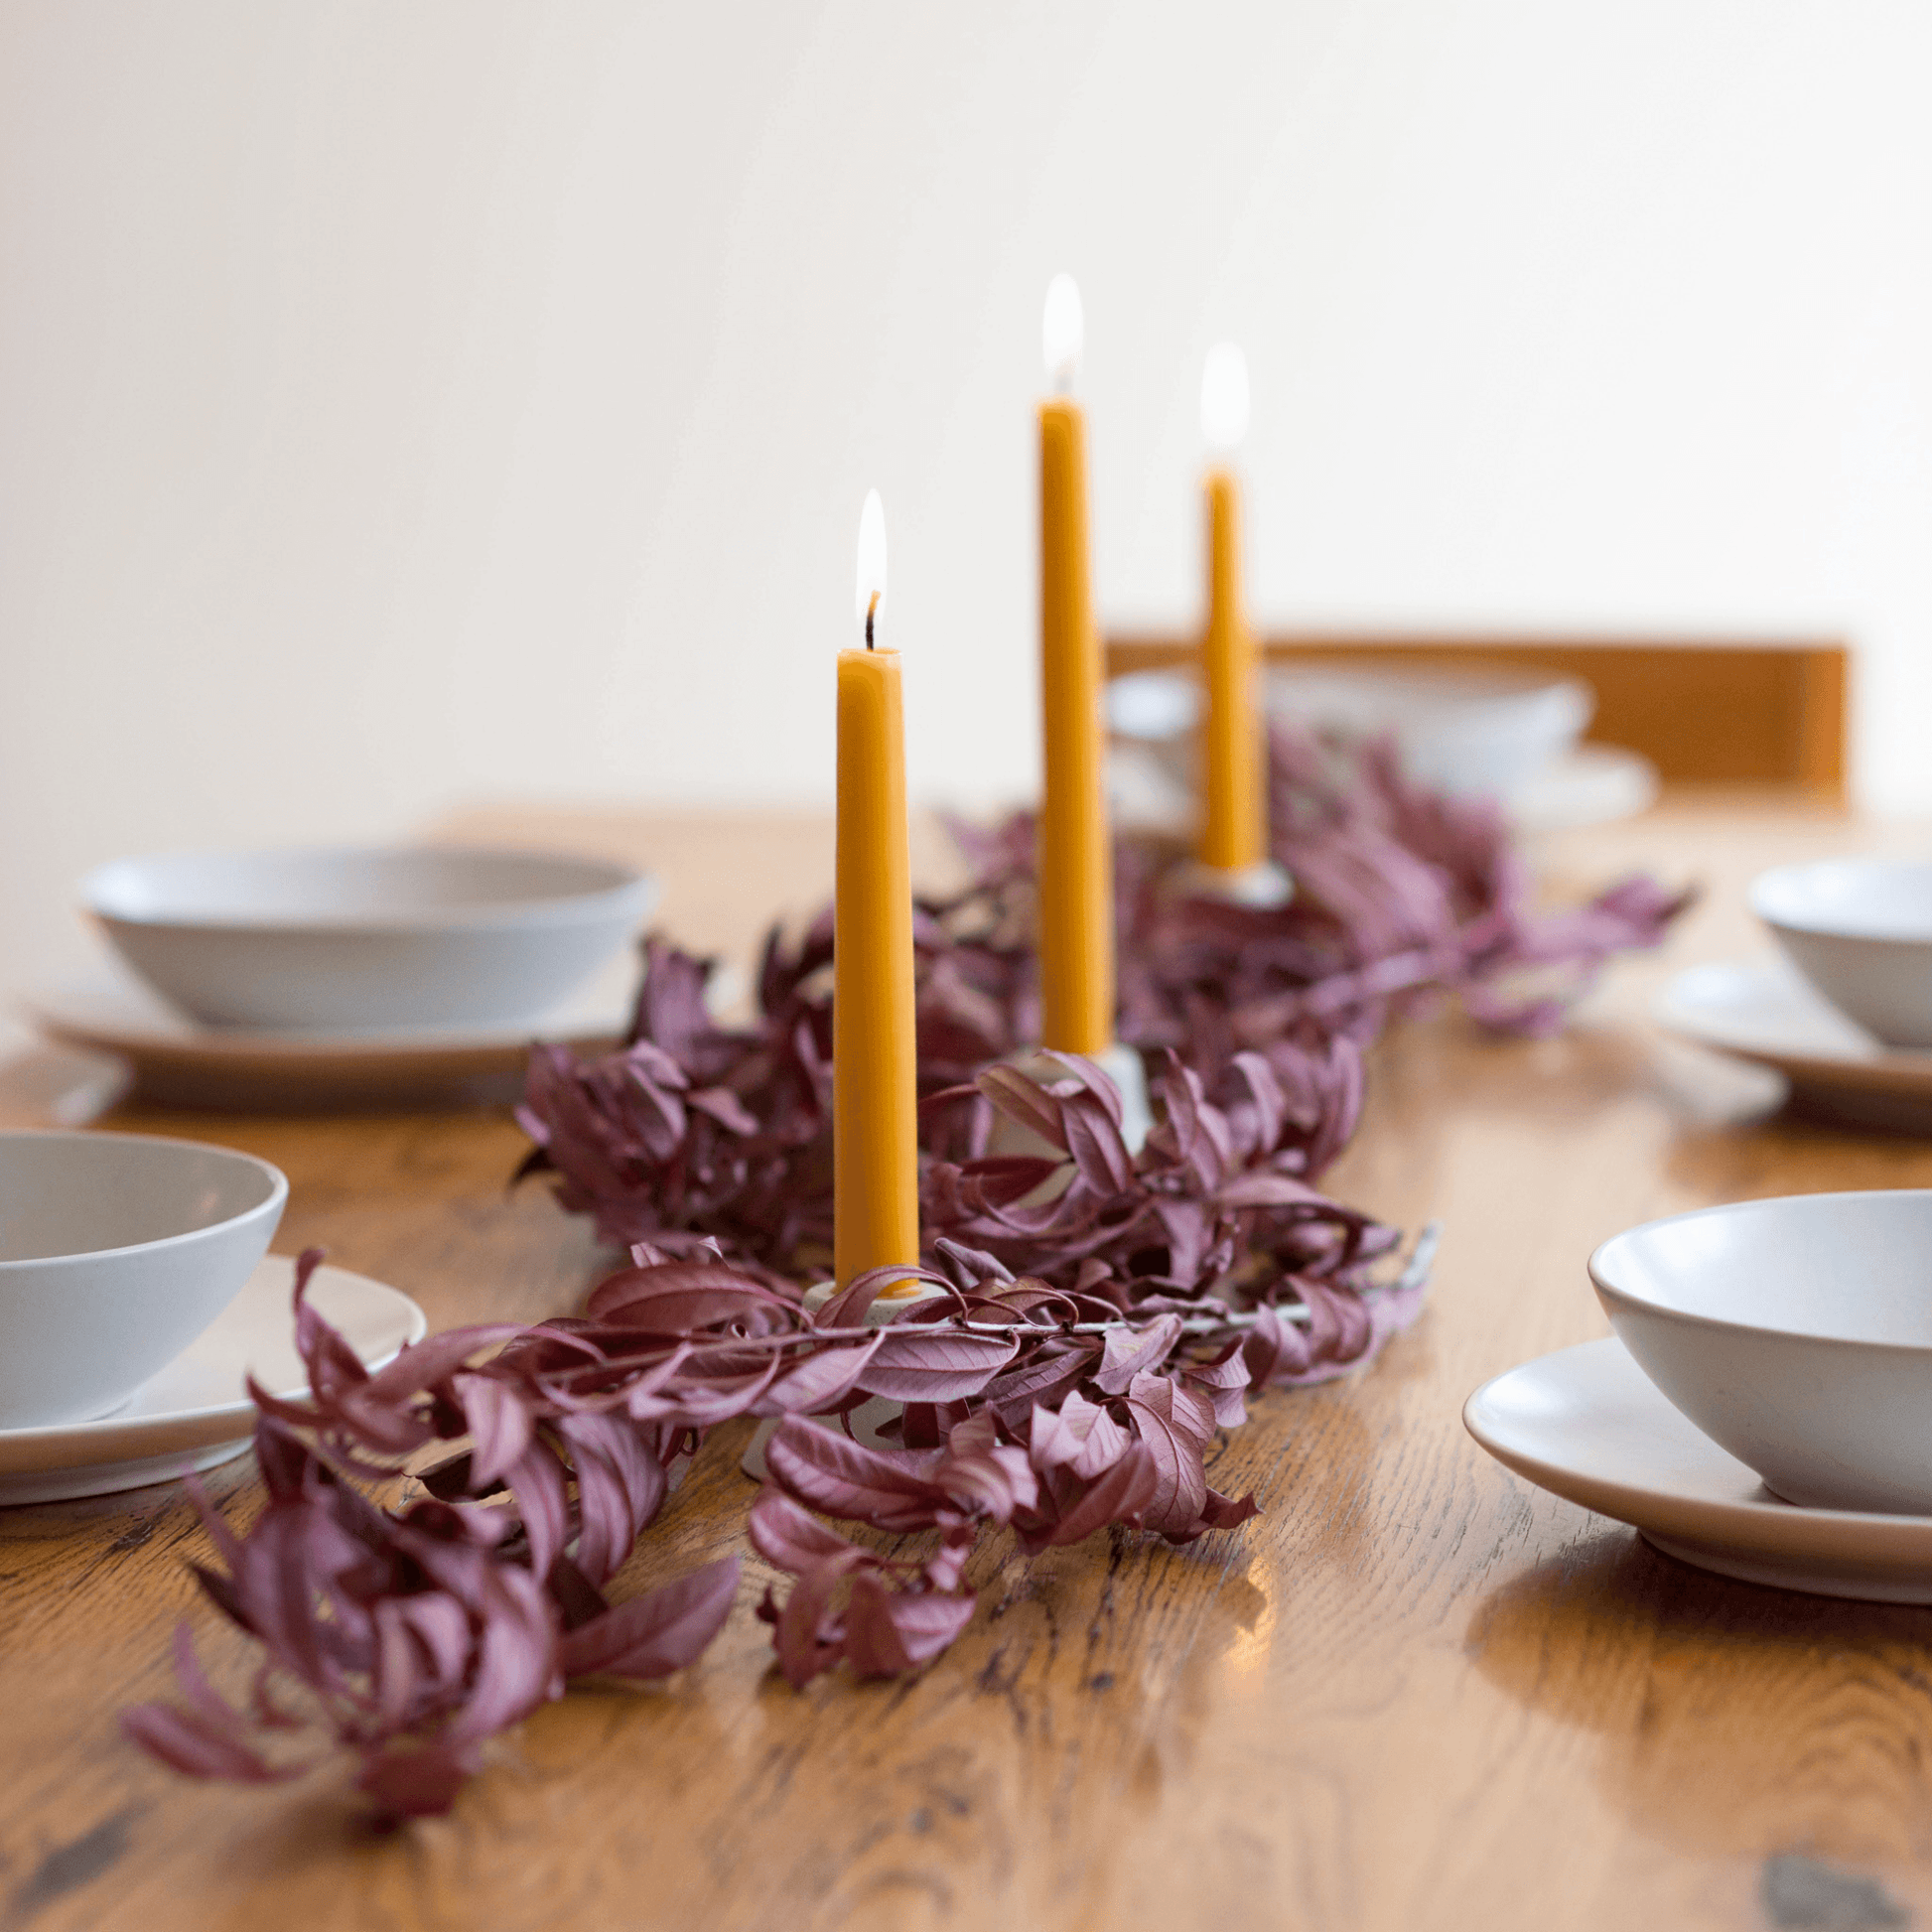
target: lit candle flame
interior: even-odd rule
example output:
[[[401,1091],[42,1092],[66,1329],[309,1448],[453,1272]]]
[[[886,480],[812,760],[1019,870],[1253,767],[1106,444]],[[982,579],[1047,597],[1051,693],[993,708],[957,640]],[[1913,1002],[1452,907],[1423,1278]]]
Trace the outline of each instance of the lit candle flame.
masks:
[[[1204,363],[1200,397],[1201,432],[1211,452],[1226,454],[1237,448],[1245,436],[1249,422],[1250,396],[1248,369],[1242,349],[1232,343],[1219,343],[1209,349]]]
[[[1047,289],[1042,320],[1042,350],[1047,376],[1058,392],[1070,392],[1078,375],[1083,347],[1083,314],[1078,288],[1068,273],[1055,274]]]
[[[863,508],[858,539],[856,593],[857,616],[863,627],[868,648],[873,647],[875,619],[883,610],[887,588],[887,546],[882,502],[878,490],[868,492]]]

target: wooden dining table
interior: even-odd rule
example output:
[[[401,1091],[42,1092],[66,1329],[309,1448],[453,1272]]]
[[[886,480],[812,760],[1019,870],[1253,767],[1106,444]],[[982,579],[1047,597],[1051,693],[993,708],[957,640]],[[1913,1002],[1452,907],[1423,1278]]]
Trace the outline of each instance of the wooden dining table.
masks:
[[[1427,1311],[1368,1368],[1321,1388],[1268,1393],[1212,1452],[1211,1482],[1259,1498],[1259,1517],[1183,1548],[1119,1530],[1029,1560],[1003,1539],[977,1562],[978,1612],[958,1643],[910,1681],[784,1684],[754,1606],[775,1576],[749,1551],[733,1619],[702,1661],[657,1688],[573,1690],[500,1739],[449,1817],[373,1830],[339,1766],[287,1787],[186,1782],[122,1741],[116,1712],[170,1691],[170,1633],[186,1617],[218,1684],[245,1685],[251,1647],[200,1597],[189,1568],[210,1545],[180,1485],[0,1511],[0,1932],[348,1932],[348,1928],[1887,1928],[1932,1915],[1932,1612],[1760,1588],[1685,1567],[1622,1526],[1540,1492],[1493,1461],[1463,1432],[1461,1403],[1486,1377],[1606,1329],[1584,1273],[1591,1247],[1628,1224],[1710,1202],[1820,1189],[1932,1185],[1932,1140],[1852,1133],[1788,1116],[1777,1077],[1662,1035],[1647,1012],[1671,972],[1763,949],[1741,902],[1749,874],[1778,860],[1932,837],[1792,799],[1678,795],[1629,823],[1542,838],[1532,852],[1557,897],[1642,865],[1705,890],[1660,954],[1620,960],[1559,1038],[1497,1039],[1449,1009],[1396,1026],[1371,1053],[1366,1117],[1328,1186],[1404,1229],[1443,1226]],[[407,1290],[436,1324],[568,1311],[614,1258],[535,1181],[509,1184],[527,1144],[506,1108],[320,1116],[171,1112],[127,1102],[99,1124],[228,1143],[277,1163],[292,1180],[279,1251],[321,1244],[335,1262]],[[517,805],[448,821],[442,832],[585,846],[646,858],[662,878],[661,926],[742,966],[768,915],[808,910],[831,881],[830,820],[819,814],[598,813]],[[719,1429],[617,1586],[618,1594],[746,1547],[745,1424]],[[207,1479],[217,1507],[244,1520],[261,1492],[248,1456]],[[926,822],[916,868],[934,878],[952,862]]]

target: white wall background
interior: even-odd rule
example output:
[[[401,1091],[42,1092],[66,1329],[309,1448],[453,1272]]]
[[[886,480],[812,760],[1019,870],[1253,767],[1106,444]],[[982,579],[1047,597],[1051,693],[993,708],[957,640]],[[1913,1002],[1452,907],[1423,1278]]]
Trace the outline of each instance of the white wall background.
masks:
[[[885,493],[916,791],[973,800],[1027,791],[1035,774],[1031,413],[1044,283],[1066,266],[1085,293],[1101,604],[1112,620],[1182,619],[1197,575],[1195,397],[1202,351],[1223,335],[1245,342],[1254,378],[1252,598],[1265,621],[1844,632],[1861,644],[1860,778],[1877,803],[1932,806],[1932,10],[1904,0],[1228,0],[1228,4],[860,0],[0,0],[0,986],[56,971],[81,950],[68,886],[86,864],[131,848],[393,834],[453,801],[501,794],[741,801],[829,795],[831,652],[848,634],[856,513],[867,485]]]

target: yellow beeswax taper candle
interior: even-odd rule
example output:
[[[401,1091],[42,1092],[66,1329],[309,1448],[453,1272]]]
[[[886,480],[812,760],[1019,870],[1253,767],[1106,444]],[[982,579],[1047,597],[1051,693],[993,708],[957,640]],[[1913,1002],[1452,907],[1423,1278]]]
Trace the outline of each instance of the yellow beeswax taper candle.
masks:
[[[883,511],[876,490],[867,496],[860,531],[858,605],[865,642],[839,655],[837,689],[837,804],[833,1021],[834,1102],[835,1272],[840,1285],[877,1266],[917,1263],[919,1251],[912,917],[908,863],[899,652],[878,646],[877,629],[887,585]]]
[[[1204,866],[1239,872],[1260,864],[1267,852],[1267,824],[1262,732],[1257,706],[1257,657],[1242,591],[1240,489],[1227,460],[1246,432],[1249,398],[1246,362],[1236,345],[1220,344],[1209,352],[1203,372],[1200,413],[1204,438],[1216,458],[1206,477],[1208,580],[1207,621],[1202,642],[1202,672],[1207,695],[1202,736],[1202,810],[1197,857]]]
[[[1115,983],[1112,854],[1104,788],[1100,647],[1090,593],[1084,414],[1069,393],[1081,351],[1082,322],[1077,289],[1064,274],[1049,285],[1043,327],[1046,366],[1058,392],[1039,406],[1040,567],[1040,645],[1042,689],[1043,788],[1037,831],[1038,959],[1042,1005],[1041,1045],[1089,1055],[1103,1052],[1113,1041]]]

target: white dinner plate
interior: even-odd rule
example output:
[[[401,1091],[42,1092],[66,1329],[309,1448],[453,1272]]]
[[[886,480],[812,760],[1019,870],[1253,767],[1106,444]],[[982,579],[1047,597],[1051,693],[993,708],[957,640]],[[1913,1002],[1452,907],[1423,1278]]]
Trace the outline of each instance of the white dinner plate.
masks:
[[[530,1044],[537,1038],[600,1051],[620,1041],[627,1027],[638,967],[628,956],[603,971],[590,989],[551,1012],[515,1025],[336,1034],[303,1034],[202,1025],[177,1013],[137,983],[102,967],[90,977],[25,999],[28,1015],[45,1035],[65,1044],[116,1055],[129,1065],[137,1094],[164,1105],[261,1109],[501,1101],[519,1096]]]
[[[294,1344],[291,1299],[295,1262],[284,1255],[264,1257],[229,1308],[194,1344],[109,1417],[83,1423],[0,1430],[0,1504],[40,1502],[112,1492],[169,1480],[227,1461],[248,1449],[256,1417],[243,1383],[248,1373],[276,1395],[306,1394],[307,1376]],[[378,1282],[325,1264],[311,1281],[310,1300],[369,1368],[377,1367],[427,1331],[425,1314],[411,1298]]]
[[[1801,1110],[1854,1124],[1932,1134],[1932,1051],[1888,1047],[1830,1005],[1784,959],[1769,957],[1759,961],[1700,966],[1680,974],[1666,987],[1653,1010],[1657,1022],[1680,1035],[1738,1058],[1771,1067],[1788,1077]]]
[[[1527,1480],[1563,1498],[1636,1528],[1655,1548],[1695,1566],[1748,1582],[1821,1594],[1893,1602],[1932,1603],[1932,1517],[1805,1508],[1786,1503],[1766,1489],[1755,1472],[1708,1439],[1664,1398],[1615,1338],[1571,1347],[1513,1369],[1480,1387],[1463,1406],[1464,1425],[1483,1448]]]

